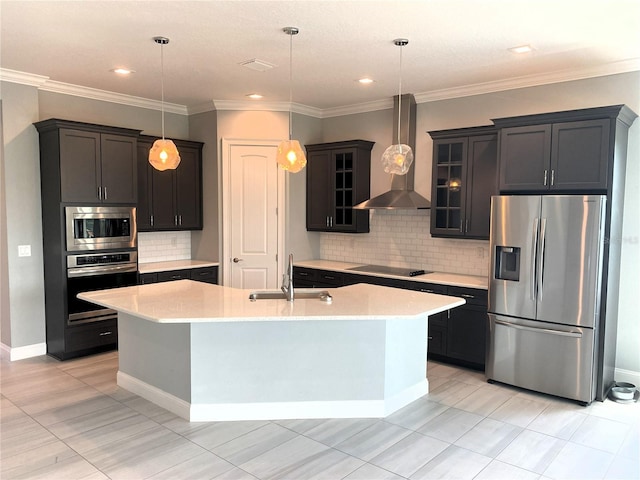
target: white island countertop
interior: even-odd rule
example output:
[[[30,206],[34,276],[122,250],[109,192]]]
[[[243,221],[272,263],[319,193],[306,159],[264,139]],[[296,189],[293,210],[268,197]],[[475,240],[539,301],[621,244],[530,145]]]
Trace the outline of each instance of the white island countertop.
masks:
[[[385,320],[390,317],[411,318],[423,315],[432,315],[464,304],[465,300],[461,298],[365,284],[359,284],[327,289],[333,298],[331,303],[316,299],[295,299],[292,303],[285,300],[264,299],[255,301],[248,300],[251,290],[237,289],[188,280],[175,281],[81,293],[78,298],[158,323],[244,322],[326,320]]]

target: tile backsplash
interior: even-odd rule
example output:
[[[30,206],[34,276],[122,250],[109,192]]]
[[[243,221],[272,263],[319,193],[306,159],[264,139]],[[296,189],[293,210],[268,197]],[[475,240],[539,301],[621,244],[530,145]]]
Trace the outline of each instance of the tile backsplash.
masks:
[[[138,237],[138,259],[139,263],[179,260],[191,259],[191,231],[177,231],[175,232],[139,232]]]
[[[370,234],[352,234],[322,233],[320,241],[320,259],[355,263],[387,265],[397,267],[408,267],[433,271],[484,276],[488,275],[489,251],[489,241],[434,238],[430,237],[430,210],[373,210],[370,219]]]

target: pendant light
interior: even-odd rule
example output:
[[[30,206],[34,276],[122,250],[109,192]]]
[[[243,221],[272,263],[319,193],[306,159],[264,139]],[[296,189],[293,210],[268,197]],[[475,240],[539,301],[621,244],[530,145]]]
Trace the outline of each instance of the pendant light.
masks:
[[[181,159],[176,146],[172,140],[165,139],[164,116],[164,73],[163,46],[169,43],[169,38],[159,36],[152,39],[161,46],[161,101],[162,123],[162,139],[157,139],[154,143],[149,152],[149,163],[156,169],[160,171],[171,169],[176,169],[180,163]]]
[[[279,143],[276,159],[279,167],[292,173],[296,173],[300,171],[305,167],[307,162],[304,151],[301,147],[299,141],[292,139],[292,42],[293,36],[299,33],[298,27],[286,27],[282,29],[290,38],[289,66],[290,72],[289,84],[290,88],[289,107],[289,135],[288,139]]]
[[[410,167],[413,162],[413,153],[410,146],[401,143],[400,138],[401,106],[402,74],[402,47],[408,44],[408,39],[399,38],[394,40],[394,44],[400,47],[400,58],[398,100],[399,98],[398,111],[398,139],[397,144],[390,145],[384,152],[381,160],[383,164],[385,172],[398,175],[404,175],[408,172]]]

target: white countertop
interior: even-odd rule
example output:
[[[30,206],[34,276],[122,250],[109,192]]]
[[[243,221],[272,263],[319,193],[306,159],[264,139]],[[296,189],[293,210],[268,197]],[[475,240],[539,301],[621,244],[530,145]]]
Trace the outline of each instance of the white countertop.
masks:
[[[486,277],[440,272],[434,272],[412,277],[400,276],[349,270],[350,268],[363,266],[363,264],[342,262],[326,260],[309,260],[307,261],[294,261],[295,266],[342,272],[347,273],[400,279],[405,280],[454,286],[482,289],[488,289],[488,280]]]
[[[188,280],[175,281],[81,293],[78,298],[155,322],[161,323],[234,322],[327,320],[387,320],[391,318],[414,317],[425,314],[430,315],[464,304],[464,299],[455,297],[363,284],[327,289],[334,299],[331,304],[318,299],[297,299],[293,302],[282,300],[249,300],[250,290],[237,289]]]
[[[180,270],[215,266],[219,266],[219,262],[215,262],[198,260],[178,260],[174,261],[167,261],[143,263],[138,263],[138,270],[140,274],[152,273],[175,270]]]

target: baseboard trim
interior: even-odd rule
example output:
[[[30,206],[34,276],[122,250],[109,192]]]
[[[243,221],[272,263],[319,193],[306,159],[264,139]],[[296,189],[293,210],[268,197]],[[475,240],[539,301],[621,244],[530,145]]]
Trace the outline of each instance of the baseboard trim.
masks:
[[[117,382],[119,386],[152,402],[191,422],[255,420],[334,418],[381,418],[386,416],[428,393],[428,381],[422,381],[402,391],[386,400],[285,402],[202,404],[192,404],[127,374],[119,371],[117,375]]]
[[[11,347],[3,343],[0,346],[3,353],[7,355],[10,361],[15,361],[39,356],[46,355],[47,352],[46,343],[42,343],[30,345],[19,347]]]
[[[614,378],[616,382],[624,382],[631,383],[637,386],[640,386],[640,372],[639,372],[617,368],[615,370],[615,376]]]

